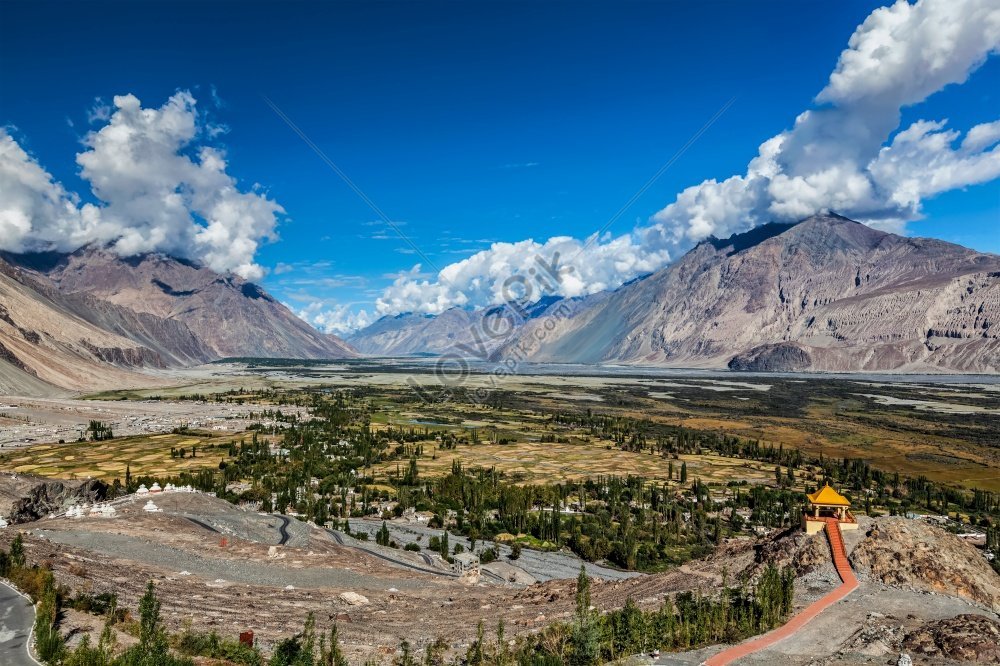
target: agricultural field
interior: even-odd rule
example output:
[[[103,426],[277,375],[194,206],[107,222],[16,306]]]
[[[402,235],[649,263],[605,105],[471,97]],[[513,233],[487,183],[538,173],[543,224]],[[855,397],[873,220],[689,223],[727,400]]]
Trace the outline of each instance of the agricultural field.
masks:
[[[365,398],[371,428],[427,429],[468,439],[475,430],[478,442],[422,456],[420,466],[430,474],[446,471],[456,456],[468,464],[491,466],[541,482],[614,471],[660,477],[669,461],[646,454],[633,454],[587,434],[551,428],[552,414],[592,413],[641,420],[655,426],[676,426],[747,438],[817,456],[862,459],[877,468],[966,488],[1000,491],[1000,385],[995,380],[927,377],[918,380],[891,377],[800,375],[773,376],[726,373],[675,374],[668,377],[633,374],[515,374],[498,379],[491,374],[472,372],[460,386],[443,388],[429,365],[367,361],[310,364],[271,360],[222,363],[180,373],[174,387],[89,396],[106,400],[172,399],[203,395],[209,400],[241,388],[243,394],[224,398],[230,405],[241,401],[280,404],[276,396],[296,400],[311,393],[345,390]],[[727,461],[689,460],[690,473],[708,481],[736,472],[752,481],[774,470],[727,469]],[[541,440],[556,434],[558,444]]]
[[[652,477],[662,475],[668,462],[653,456],[622,451],[584,433],[554,429],[549,422],[551,414],[591,412],[747,438],[817,456],[865,460],[876,468],[963,487],[1000,492],[1000,394],[993,385],[961,387],[883,383],[874,388],[859,381],[832,379],[809,381],[767,379],[767,383],[716,382],[699,379],[664,382],[649,379],[581,381],[576,389],[568,390],[564,382],[535,377],[523,379],[517,390],[494,392],[489,406],[471,405],[460,398],[443,403],[419,403],[404,392],[379,389],[373,402],[372,425],[438,430],[466,436],[475,429],[483,443],[509,441],[499,446],[461,446],[458,454],[439,450],[436,460],[421,460],[421,469],[447,471],[454,456],[471,465],[483,465],[545,481],[613,471]],[[752,483],[757,475],[753,469],[729,470],[721,460],[688,460],[689,470],[708,482],[735,472]],[[564,444],[542,442],[544,436],[556,435]]]
[[[192,431],[184,434],[163,434],[117,438],[94,442],[90,441],[61,444],[39,444],[0,455],[0,470],[66,479],[94,478],[108,482],[125,477],[126,466],[134,476],[172,476],[184,471],[204,469],[218,469],[219,462],[226,458],[230,443],[248,438],[243,434],[212,434]],[[171,449],[178,453],[183,448],[185,456],[171,455]]]
[[[547,484],[576,481],[603,476],[636,476],[660,482],[669,480],[672,464],[674,482],[678,479],[682,463],[687,465],[688,479],[697,478],[707,483],[725,483],[734,479],[745,480],[749,483],[765,483],[774,479],[774,465],[710,454],[681,454],[673,459],[645,452],[639,453],[622,450],[609,445],[585,443],[516,442],[507,444],[478,444],[462,446],[455,449],[429,451],[417,459],[420,474],[433,477],[449,474],[453,461],[459,460],[466,468],[494,468],[516,483]],[[389,477],[395,473],[397,463],[385,463],[375,468],[376,477]]]

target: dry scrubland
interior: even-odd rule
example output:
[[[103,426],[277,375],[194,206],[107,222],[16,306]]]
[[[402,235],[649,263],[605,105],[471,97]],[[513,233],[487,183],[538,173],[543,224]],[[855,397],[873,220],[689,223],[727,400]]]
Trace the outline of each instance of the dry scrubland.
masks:
[[[46,520],[27,526],[26,545],[30,559],[47,562],[60,582],[93,593],[115,590],[126,607],[135,608],[146,580],[154,580],[163,604],[163,619],[173,632],[189,624],[230,636],[251,627],[265,646],[300,630],[307,612],[314,611],[323,627],[336,619],[343,646],[352,663],[392,663],[401,639],[420,649],[435,636],[442,636],[459,655],[474,640],[479,620],[492,628],[503,617],[509,637],[540,630],[553,621],[568,620],[573,614],[574,580],[556,580],[519,588],[484,581],[478,584],[399,566],[294,520],[289,527],[292,539],[280,546],[279,518],[245,512],[212,497],[182,494],[157,498],[163,513],[146,514],[139,499],[120,505],[117,519]],[[995,624],[1000,603],[995,575],[974,548],[937,528],[896,518],[863,519],[862,530],[847,534],[847,548],[862,585],[858,591],[811,623],[801,634],[753,657],[748,663],[794,665],[813,663],[862,664],[885,663],[945,619],[967,614]],[[593,603],[600,609],[619,608],[630,598],[646,609],[658,607],[664,599],[687,589],[711,595],[726,577],[759,573],[768,562],[794,566],[798,574],[794,604],[799,610],[837,585],[828,550],[820,537],[775,533],[757,542],[745,538],[729,542],[711,556],[662,573],[625,580],[594,582]],[[77,613],[66,616],[66,628],[98,636],[101,619]],[[670,655],[667,663],[696,665],[720,647]],[[941,656],[915,659],[918,664],[954,663]],[[6,547],[12,537],[10,529],[0,533],[0,545]],[[398,552],[368,544],[364,546],[391,554]],[[947,656],[959,655],[961,647],[954,647]],[[362,594],[362,602],[344,593]]]

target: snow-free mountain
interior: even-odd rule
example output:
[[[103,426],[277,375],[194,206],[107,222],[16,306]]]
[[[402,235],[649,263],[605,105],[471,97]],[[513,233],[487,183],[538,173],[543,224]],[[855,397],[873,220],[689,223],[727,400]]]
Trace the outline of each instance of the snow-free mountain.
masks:
[[[546,303],[529,317],[521,318],[507,335],[491,339],[488,352],[493,362],[511,358],[539,362],[639,365],[769,371],[871,371],[987,373],[1000,372],[1000,257],[934,239],[902,237],[829,213],[788,225],[768,224],[727,239],[708,239],[662,270],[608,293]],[[455,352],[449,341],[480,337],[474,324],[487,312],[455,314],[451,311],[437,317],[408,315],[388,322],[384,319],[351,337],[351,343],[370,354]],[[448,335],[414,335],[414,326],[425,332],[447,314]],[[381,345],[386,340],[414,342],[404,347]]]
[[[356,356],[356,352],[339,338],[316,331],[256,285],[233,275],[222,275],[194,263],[158,254],[123,257],[102,249],[85,248],[70,254],[3,255],[0,259],[0,393],[44,393],[46,388],[85,389],[126,386],[136,382],[135,371],[191,365],[228,357],[343,358]]]

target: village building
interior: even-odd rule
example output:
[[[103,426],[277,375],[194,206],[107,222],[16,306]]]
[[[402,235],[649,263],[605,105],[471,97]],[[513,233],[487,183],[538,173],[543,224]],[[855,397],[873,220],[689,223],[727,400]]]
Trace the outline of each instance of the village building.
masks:
[[[806,532],[811,535],[822,531],[829,520],[836,520],[840,525],[841,530],[855,530],[859,528],[857,522],[850,511],[850,501],[827,484],[824,487],[807,496],[809,504],[807,511],[803,514],[802,525]]]
[[[479,576],[480,570],[480,559],[477,554],[470,552],[465,552],[454,555],[454,559],[453,570],[460,575],[474,574]]]

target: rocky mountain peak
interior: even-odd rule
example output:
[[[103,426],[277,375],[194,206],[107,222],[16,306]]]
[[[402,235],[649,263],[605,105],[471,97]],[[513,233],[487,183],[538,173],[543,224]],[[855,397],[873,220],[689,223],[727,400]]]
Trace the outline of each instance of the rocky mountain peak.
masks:
[[[993,372],[1000,368],[1000,256],[981,253],[942,241],[908,238],[881,231],[834,214],[822,214],[789,225],[769,224],[723,240],[709,239],[647,279],[625,286],[553,323],[532,349],[530,360],[542,362],[625,363],[682,367],[729,367],[748,370],[939,370]],[[537,325],[530,321],[505,346],[511,348],[531,342]]]
[[[10,283],[0,291],[0,305],[11,313],[11,322],[0,322],[0,342],[8,351],[0,366],[0,388],[24,386],[32,375],[65,389],[97,385],[99,377],[114,378],[121,376],[107,370],[108,365],[124,369],[194,364],[227,357],[340,358],[356,356],[356,352],[338,337],[318,332],[257,285],[234,275],[222,275],[192,262],[160,254],[121,257],[106,249],[89,245],[72,253],[7,254],[0,258],[0,282]]]

